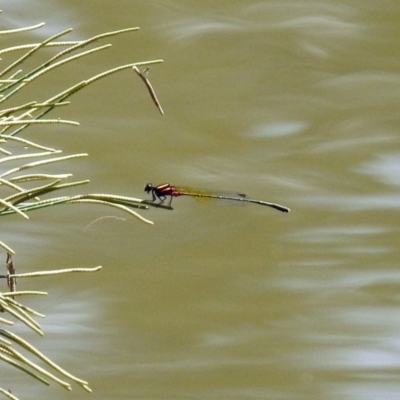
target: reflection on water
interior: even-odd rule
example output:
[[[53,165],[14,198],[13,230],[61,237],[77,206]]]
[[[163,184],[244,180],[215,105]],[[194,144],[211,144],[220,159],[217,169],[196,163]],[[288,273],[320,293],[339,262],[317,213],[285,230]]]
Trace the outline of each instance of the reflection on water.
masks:
[[[400,391],[399,325],[398,314],[400,284],[397,216],[399,208],[398,91],[398,24],[393,17],[400,9],[396,1],[384,8],[371,1],[270,1],[178,2],[171,0],[145,3],[98,1],[95,18],[90,4],[76,3],[68,11],[86,36],[139,24],[141,34],[117,39],[115,61],[122,63],[152,58],[165,58],[165,64],[151,69],[151,78],[166,114],[162,119],[152,107],[146,90],[127,75],[93,88],[74,99],[73,118],[82,122],[80,134],[60,134],[58,147],[89,152],[91,157],[84,174],[92,178],[93,191],[143,196],[143,184],[151,181],[245,192],[254,197],[289,205],[292,211],[287,215],[257,207],[215,207],[181,198],[174,200],[174,212],[152,209],[144,215],[155,222],[155,227],[142,226],[135,221],[104,218],[93,224],[99,217],[119,215],[115,211],[78,207],[61,212],[32,214],[30,226],[21,237],[22,223],[9,233],[14,247],[19,243],[20,268],[42,269],[103,264],[103,270],[91,279],[73,276],[62,282],[46,281],[48,292],[63,287],[60,297],[73,308],[49,310],[45,329],[61,342],[48,345],[55,359],[90,382],[97,398],[184,399],[395,399]],[[52,20],[45,10],[35,9],[29,15],[29,21]],[[50,2],[58,15],[66,6],[54,0]],[[108,65],[110,58],[96,58],[96,66]],[[59,316],[74,315],[59,325]],[[61,79],[74,80],[67,70]],[[75,397],[88,396],[75,390]],[[13,14],[6,19],[12,26]]]
[[[382,183],[386,183],[390,187],[391,185],[396,186],[400,185],[400,153],[391,153],[389,154],[381,154],[378,159],[371,162],[365,165],[360,171],[371,175],[377,180]]]
[[[267,123],[254,129],[255,130],[248,135],[254,137],[269,137],[290,135],[297,134],[306,128],[306,124],[300,121],[281,121],[277,122]]]

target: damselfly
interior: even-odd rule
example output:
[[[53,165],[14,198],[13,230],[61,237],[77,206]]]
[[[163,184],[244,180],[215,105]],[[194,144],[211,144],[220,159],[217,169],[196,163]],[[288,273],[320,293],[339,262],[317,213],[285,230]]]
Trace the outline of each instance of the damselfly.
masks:
[[[244,193],[222,194],[215,193],[211,191],[194,189],[175,186],[169,183],[166,183],[154,186],[150,183],[147,183],[144,188],[145,192],[152,194],[152,200],[154,203],[158,199],[160,200],[159,204],[163,204],[167,197],[170,196],[170,200],[167,207],[171,207],[172,197],[185,196],[189,196],[199,198],[207,198],[240,202],[247,203],[251,203],[271,207],[283,212],[289,212],[290,209],[281,205],[260,200],[250,199]]]

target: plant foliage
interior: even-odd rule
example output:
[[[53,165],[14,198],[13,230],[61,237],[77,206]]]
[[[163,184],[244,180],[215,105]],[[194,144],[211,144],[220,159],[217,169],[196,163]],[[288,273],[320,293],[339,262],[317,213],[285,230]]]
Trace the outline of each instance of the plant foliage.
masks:
[[[54,196],[55,192],[87,184],[89,180],[71,181],[72,173],[45,173],[42,167],[56,163],[67,163],[72,160],[87,156],[87,153],[63,155],[60,149],[51,148],[42,143],[36,143],[23,137],[22,134],[33,125],[41,124],[45,126],[55,124],[80,125],[74,121],[48,117],[49,113],[69,104],[68,99],[74,94],[91,84],[112,74],[131,68],[140,76],[161,113],[163,112],[152,87],[145,74],[139,70],[139,67],[162,62],[162,60],[154,60],[121,65],[79,82],[46,100],[26,102],[17,106],[8,105],[18,92],[19,96],[31,82],[41,80],[40,85],[46,85],[46,74],[66,64],[76,65],[82,57],[87,57],[96,52],[105,50],[112,45],[107,44],[89,48],[93,43],[113,36],[135,32],[139,28],[130,28],[117,31],[104,33],[83,41],[68,41],[63,39],[72,29],[65,30],[54,35],[39,43],[29,43],[0,49],[0,57],[6,57],[17,54],[17,59],[9,63],[0,73],[0,163],[3,167],[0,171],[0,216],[5,217],[11,214],[17,214],[28,221],[30,211],[61,204],[82,203],[100,204],[117,208],[149,224],[153,223],[137,213],[134,209],[148,209],[150,202],[136,198],[107,194],[82,194]],[[64,370],[27,342],[7,329],[0,328],[0,359],[47,385],[51,379],[70,391],[70,381],[75,382],[86,390],[91,391],[87,382],[76,377]],[[9,292],[0,292],[0,310],[5,317],[0,319],[2,325],[13,325],[12,319],[17,319],[38,334],[43,335],[42,329],[34,317],[44,317],[15,299],[31,295],[45,295],[45,292],[17,291],[15,287],[16,278],[60,273],[97,271],[102,267],[54,271],[46,271],[16,275],[12,257],[16,252],[4,241],[0,241],[0,245],[7,255],[7,273],[1,277],[6,278],[9,288]],[[20,29],[1,31],[0,36],[3,40],[10,36],[42,27],[44,23]],[[34,63],[38,53],[47,48],[55,49],[56,53],[48,58],[45,62]],[[17,399],[10,391],[0,388],[0,392],[10,399]],[[35,66],[27,71],[22,68],[28,59]],[[20,346],[33,357],[33,361],[17,350]],[[34,361],[38,358],[47,365],[48,369],[41,367]]]

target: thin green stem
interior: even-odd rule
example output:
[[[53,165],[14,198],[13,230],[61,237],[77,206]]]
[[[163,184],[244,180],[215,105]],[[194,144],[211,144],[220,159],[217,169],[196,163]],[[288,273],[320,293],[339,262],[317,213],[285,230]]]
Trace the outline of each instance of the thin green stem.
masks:
[[[4,76],[6,73],[13,69],[20,64],[29,57],[47,44],[64,35],[72,31],[72,29],[71,28],[56,34],[52,36],[36,46],[29,51],[13,63],[11,64],[1,72],[0,73],[0,77]],[[11,86],[9,86],[0,91],[1,92],[5,90],[7,90],[15,84],[11,84]],[[36,69],[29,73],[28,76],[36,71]],[[24,77],[20,78],[24,80]]]
[[[53,158],[36,162],[29,163],[24,165],[7,171],[1,175],[0,176],[0,177],[4,177],[15,173],[26,169],[35,167],[51,163],[54,163],[60,161],[64,161],[81,157],[89,156],[88,155],[87,153],[79,153],[81,154],[77,154],[66,156]]]
[[[37,29],[45,25],[45,23],[44,22],[31,26],[17,29],[2,31],[0,31],[0,35],[4,35],[18,33],[27,31]]]

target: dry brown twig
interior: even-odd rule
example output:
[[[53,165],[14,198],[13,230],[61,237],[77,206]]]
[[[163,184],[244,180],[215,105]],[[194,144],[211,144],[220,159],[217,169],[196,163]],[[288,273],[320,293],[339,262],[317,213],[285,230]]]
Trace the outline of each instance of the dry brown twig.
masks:
[[[149,80],[146,75],[147,71],[148,73],[148,68],[146,68],[143,72],[141,71],[135,65],[132,67],[134,70],[143,81],[145,84],[148,90],[153,101],[159,110],[162,115],[164,115],[164,112],[159,101],[151,84]]]

